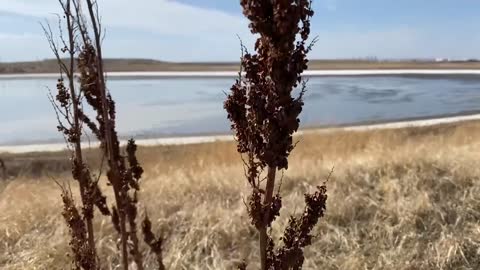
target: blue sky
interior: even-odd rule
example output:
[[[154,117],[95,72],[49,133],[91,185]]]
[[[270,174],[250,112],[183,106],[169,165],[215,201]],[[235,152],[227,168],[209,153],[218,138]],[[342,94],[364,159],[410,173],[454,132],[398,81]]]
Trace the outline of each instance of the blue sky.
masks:
[[[424,58],[437,57],[460,58],[480,58],[480,1],[474,0],[314,0],[314,9],[316,13],[312,21],[313,35],[318,35],[319,41],[311,54],[311,58],[359,58],[375,56],[381,58]],[[236,61],[239,55],[238,33],[247,45],[252,45],[254,40],[247,27],[248,23],[242,15],[239,0],[101,0],[100,5],[104,25],[107,29],[104,49],[106,57],[123,57],[150,58],[172,61]],[[52,57],[38,22],[52,17],[52,13],[59,12],[57,0],[0,0],[0,61],[15,61],[38,60]]]

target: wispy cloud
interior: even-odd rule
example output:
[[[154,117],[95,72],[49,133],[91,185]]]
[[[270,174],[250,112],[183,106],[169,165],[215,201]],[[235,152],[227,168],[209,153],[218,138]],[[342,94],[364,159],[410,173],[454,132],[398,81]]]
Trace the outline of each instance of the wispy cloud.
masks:
[[[199,7],[170,0],[101,0],[100,5],[103,26],[108,30],[104,45],[106,57],[129,57],[152,58],[173,61],[236,61],[240,55],[239,42],[236,36],[238,34],[247,46],[252,49],[254,38],[250,33],[247,20],[239,13],[235,14],[212,8]],[[412,19],[402,25],[397,22],[383,23],[386,19],[383,13],[373,19],[379,23],[372,24],[372,18],[365,18],[360,11],[352,13],[352,1],[344,0],[320,0],[314,1],[317,14],[312,22],[313,33],[318,35],[320,39],[311,54],[312,58],[344,58],[374,56],[389,58],[416,57],[445,57],[462,58],[479,56],[480,39],[476,37],[478,31],[473,26],[477,20],[471,17],[472,23],[458,23],[459,27],[451,27],[451,21],[438,19],[432,26],[424,22]],[[26,60],[48,58],[52,57],[38,22],[46,18],[54,18],[53,14],[61,11],[56,0],[0,0],[0,22],[8,27],[0,28],[0,56],[2,61]],[[366,7],[378,6],[378,1],[365,1]],[[399,17],[402,11],[389,11]]]
[[[444,57],[461,59],[480,56],[476,48],[480,47],[480,38],[474,37],[468,37],[468,35],[460,35],[454,38],[441,31],[433,31],[429,29],[406,27],[399,26],[387,28],[380,30],[358,30],[354,27],[332,31],[323,31],[315,32],[320,38],[311,54],[311,58],[361,58],[365,57],[392,58],[429,58]]]
[[[196,36],[212,34],[249,33],[247,28],[248,22],[242,16],[236,16],[217,10],[201,8],[167,0],[140,0],[133,2],[130,0],[105,0],[100,2],[102,22],[107,26],[141,30],[164,34],[186,36]],[[32,16],[43,18],[60,11],[59,7],[56,1],[48,0],[0,0],[0,11]]]
[[[233,60],[238,58],[233,56],[240,55],[237,34],[248,44],[252,44],[253,40],[248,28],[248,22],[241,14],[237,16],[217,10],[197,7],[168,0],[138,0],[134,3],[130,0],[102,0],[100,4],[102,25],[107,29],[106,52],[112,51],[110,57],[142,57],[181,61]],[[56,1],[48,0],[0,0],[0,12],[4,12],[31,17],[31,21],[38,21],[52,17],[54,13],[58,13],[60,9]],[[20,52],[14,52],[18,43],[13,41],[8,44],[0,45],[0,49],[6,50],[16,57]],[[38,24],[32,24],[36,29],[41,34],[41,30]],[[49,57],[49,55],[40,54],[35,57]],[[109,35],[113,31],[117,33],[114,37]]]

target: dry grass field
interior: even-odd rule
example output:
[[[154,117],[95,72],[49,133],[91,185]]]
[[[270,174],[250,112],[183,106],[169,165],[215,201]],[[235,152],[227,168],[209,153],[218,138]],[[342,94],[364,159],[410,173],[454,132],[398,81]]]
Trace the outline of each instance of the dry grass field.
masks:
[[[480,122],[466,122],[429,127],[355,132],[341,132],[303,135],[291,158],[290,168],[284,175],[282,189],[284,204],[282,219],[275,223],[273,233],[279,235],[286,222],[286,215],[300,212],[303,206],[303,193],[324,181],[332,168],[336,166],[328,185],[327,215],[316,229],[317,236],[313,245],[307,248],[304,269],[480,269]],[[140,148],[139,156],[146,170],[140,195],[141,208],[147,211],[166,238],[165,263],[169,269],[232,269],[243,257],[251,261],[250,269],[258,269],[256,231],[249,223],[242,198],[248,195],[240,159],[232,142]],[[4,157],[16,177],[0,184],[0,269],[67,269],[69,265],[68,231],[61,216],[60,190],[52,179],[62,182],[69,181],[69,166],[64,160],[65,153],[36,153]],[[95,222],[99,255],[103,260],[105,269],[116,269],[119,263],[115,233],[110,221],[97,215]],[[147,269],[151,269],[154,259],[153,255],[147,254]],[[88,155],[92,162],[98,159],[93,150]],[[72,182],[71,186],[76,195],[76,185]]]
[[[377,69],[480,69],[480,62],[467,62],[463,61],[453,62],[403,61],[394,61],[390,62],[382,61],[350,60],[311,60],[309,66],[309,70],[333,70],[358,69],[362,70]],[[124,72],[133,71],[137,72],[152,71],[239,71],[239,63],[225,62],[207,62],[185,63],[169,62],[146,59],[105,59],[105,67],[106,71],[115,72]],[[58,73],[58,65],[56,60],[43,60],[43,61],[0,63],[0,74],[25,73]]]

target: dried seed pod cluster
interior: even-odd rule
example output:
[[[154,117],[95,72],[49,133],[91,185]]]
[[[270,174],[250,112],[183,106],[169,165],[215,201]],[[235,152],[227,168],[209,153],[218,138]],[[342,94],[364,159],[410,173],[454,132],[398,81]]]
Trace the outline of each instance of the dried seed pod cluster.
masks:
[[[106,87],[101,52],[101,37],[97,3],[90,0],[85,0],[89,16],[85,18],[79,0],[60,0],[68,33],[67,40],[60,36],[63,45],[60,50],[54,40],[50,27],[44,27],[50,46],[56,57],[61,71],[61,76],[56,85],[57,96],[49,95],[59,122],[58,129],[64,136],[72,151],[72,177],[79,182],[82,205],[82,214],[76,209],[71,192],[62,186],[64,207],[63,215],[70,229],[71,237],[70,245],[74,254],[73,259],[74,266],[78,269],[98,269],[94,234],[92,222],[94,215],[94,205],[105,215],[111,215],[113,225],[120,235],[122,268],[127,270],[131,256],[139,270],[143,270],[143,259],[137,234],[138,199],[137,194],[140,188],[139,182],[144,172],[136,156],[137,147],[133,139],[128,141],[125,154],[122,153],[115,125],[116,119],[115,102]],[[98,185],[99,178],[94,180],[87,165],[84,161],[81,148],[82,130],[84,123],[99,141],[108,165],[107,179],[115,194],[115,205],[110,209]],[[161,250],[162,241],[152,241],[153,234],[149,225],[147,242],[156,254]],[[83,110],[83,99],[96,113],[94,121]],[[68,63],[60,56],[60,52],[69,54]],[[164,269],[159,252],[159,268]],[[67,78],[68,86],[64,82],[63,73]],[[77,86],[75,72],[79,73]],[[88,17],[90,24],[86,23]]]
[[[0,158],[0,169],[2,173],[2,179],[5,180],[7,179],[7,170],[4,160]]]
[[[302,110],[305,87],[301,75],[308,65],[307,54],[314,44],[306,45],[310,32],[310,19],[313,14],[311,0],[240,0],[244,14],[250,21],[251,33],[260,35],[255,44],[255,53],[251,54],[242,47],[243,53],[241,63],[243,72],[233,86],[224,105],[238,141],[238,151],[246,156],[246,177],[253,190],[247,205],[252,224],[259,230],[262,269],[301,269],[304,260],[303,249],[312,243],[312,230],[326,210],[326,187],[322,186],[313,194],[305,194],[305,208],[301,217],[291,217],[281,239],[284,244],[277,248],[267,230],[279,215],[282,204],[280,189],[274,194],[276,170],[288,169],[288,157],[294,148],[293,135],[299,128],[299,116]],[[81,7],[81,0],[59,0],[64,12],[68,33],[68,40],[61,39],[63,45],[59,49],[54,41],[50,28],[44,30],[57,59],[62,74],[57,84],[57,95],[51,97],[59,122],[58,130],[63,134],[72,151],[72,176],[79,184],[83,211],[77,210],[70,190],[62,186],[64,208],[63,215],[70,229],[74,266],[78,269],[98,269],[100,264],[97,259],[92,221],[94,217],[94,205],[105,215],[110,215],[114,227],[120,236],[121,262],[123,269],[128,270],[131,259],[139,270],[143,270],[143,258],[137,234],[138,200],[139,182],[144,172],[136,156],[137,148],[134,140],[129,140],[124,153],[121,149],[116,127],[116,105],[106,86],[103,64],[101,41],[101,26],[99,22],[97,1],[85,0],[86,8]],[[115,197],[115,205],[110,208],[98,185],[99,178],[94,180],[82,155],[82,125],[87,126],[100,142],[103,154],[107,161],[107,178]],[[158,269],[165,269],[162,256],[164,239],[153,234],[151,221],[146,215],[142,223],[143,239],[157,257]],[[96,113],[93,120],[83,111],[82,100]],[[69,63],[65,62],[60,56],[60,52],[69,54]],[[264,168],[268,168],[265,186],[261,178]],[[293,97],[294,89],[301,86],[299,96]],[[74,72],[78,72],[79,87],[76,88]],[[239,269],[245,269],[248,264],[242,263]],[[84,10],[88,11],[88,16],[82,15]]]
[[[310,29],[310,18],[313,14],[310,1],[304,1],[281,0],[277,1],[265,0],[242,0],[243,13],[251,21],[250,28],[253,34],[261,34],[255,44],[256,54],[245,53],[241,60],[242,67],[245,72],[245,76],[237,80],[232,87],[225,106],[238,140],[238,150],[242,153],[253,153],[262,167],[269,166],[284,169],[288,168],[288,157],[293,148],[292,134],[298,130],[300,121],[298,117],[302,110],[303,102],[303,92],[296,98],[292,97],[292,92],[301,81],[301,73],[307,69],[307,60],[306,56],[312,47],[306,45]],[[300,40],[296,39],[300,32]]]
[[[73,262],[74,269],[97,269],[96,264],[95,251],[88,242],[88,235],[86,225],[82,216],[76,207],[71,192],[65,188],[62,189],[62,199],[64,206],[62,213],[62,215],[66,221],[70,231],[71,239],[69,243],[74,255]]]
[[[311,243],[311,231],[325,211],[326,189],[324,185],[313,195],[305,195],[306,208],[301,219],[292,217],[283,237],[283,246],[275,250],[275,243],[266,232],[280,212],[282,201],[280,194],[272,194],[275,187],[275,174],[277,170],[288,169],[288,158],[294,147],[292,134],[298,130],[300,121],[299,116],[304,104],[302,100],[306,85],[301,76],[308,66],[307,54],[311,49],[314,41],[307,46],[310,30],[310,19],[313,15],[312,4],[310,0],[240,0],[244,15],[249,19],[251,33],[260,35],[255,44],[255,53],[249,53],[242,44],[241,70],[239,78],[231,88],[224,106],[232,123],[231,127],[238,142],[237,151],[245,156],[246,177],[253,190],[247,206],[251,222],[260,232],[260,253],[262,270],[269,269],[300,269],[303,263],[303,248]],[[262,186],[261,172],[268,166],[268,174],[266,178],[266,185]],[[293,91],[298,87],[302,87],[299,96],[293,97]],[[242,264],[239,269],[244,269],[247,264]]]
[[[79,183],[80,195],[83,210],[79,212],[74,203],[72,193],[62,186],[62,197],[64,205],[63,215],[69,227],[71,235],[70,245],[74,254],[74,265],[79,269],[97,269],[98,265],[96,256],[95,239],[93,227],[94,207],[96,205],[102,214],[109,216],[110,212],[106,202],[106,198],[102,193],[98,185],[98,181],[94,180],[87,165],[84,161],[81,144],[83,119],[84,114],[82,110],[81,97],[81,90],[76,87],[74,74],[77,49],[76,39],[77,29],[73,11],[75,2],[68,0],[59,2],[63,10],[68,39],[60,36],[62,43],[61,49],[58,48],[49,25],[43,28],[60,68],[60,76],[56,86],[57,92],[55,97],[50,93],[50,100],[57,115],[58,124],[57,129],[63,134],[71,152],[71,166],[73,179]],[[59,52],[68,54],[68,60],[62,59]]]

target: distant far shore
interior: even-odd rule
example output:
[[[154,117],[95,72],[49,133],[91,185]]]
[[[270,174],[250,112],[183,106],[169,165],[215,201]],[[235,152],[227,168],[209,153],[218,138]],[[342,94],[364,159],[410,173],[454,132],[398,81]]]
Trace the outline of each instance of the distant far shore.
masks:
[[[438,76],[468,76],[472,75],[476,76],[480,75],[480,69],[358,69],[354,70],[308,70],[303,73],[303,77],[321,77],[344,76],[413,76],[419,77]],[[105,73],[109,79],[137,79],[180,78],[232,78],[238,76],[238,71],[154,71],[144,72],[134,71],[124,72],[113,71]],[[20,73],[0,74],[0,79],[43,79],[58,78],[59,73]]]
[[[309,64],[309,70],[313,71],[332,70],[408,70],[412,69],[417,70],[480,70],[480,61],[425,61],[421,60],[387,61],[347,60],[311,60]],[[204,62],[186,63],[168,62],[145,59],[104,59],[106,72],[238,72],[239,68],[239,63],[229,62]],[[56,60],[50,59],[48,60],[25,62],[10,62],[0,63],[0,74],[33,74],[58,73],[58,66]]]

